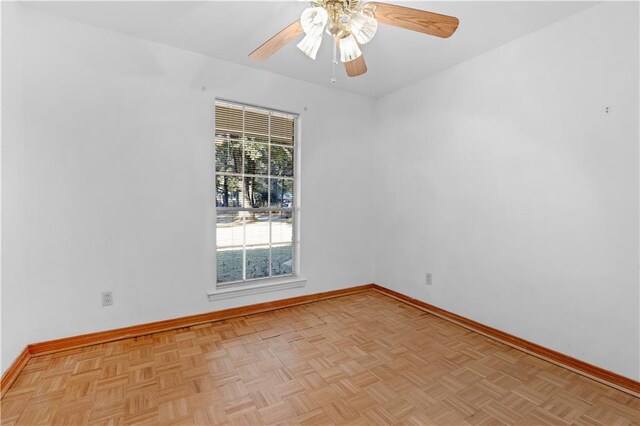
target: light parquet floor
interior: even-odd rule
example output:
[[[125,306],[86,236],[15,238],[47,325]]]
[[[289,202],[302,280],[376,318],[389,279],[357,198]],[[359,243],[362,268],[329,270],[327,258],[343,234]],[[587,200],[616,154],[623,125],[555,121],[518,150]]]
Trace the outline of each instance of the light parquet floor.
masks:
[[[639,425],[640,400],[428,314],[376,292],[367,292],[290,308],[32,358],[1,401],[1,424],[252,424],[347,424],[538,425]]]

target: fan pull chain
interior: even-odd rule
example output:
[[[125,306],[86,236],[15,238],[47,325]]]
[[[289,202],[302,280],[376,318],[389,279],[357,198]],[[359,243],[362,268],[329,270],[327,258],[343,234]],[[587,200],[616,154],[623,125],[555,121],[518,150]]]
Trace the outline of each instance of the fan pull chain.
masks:
[[[337,57],[337,42],[334,41],[333,46],[333,51],[332,70],[332,74],[331,83],[334,84],[337,82],[336,73],[336,65],[338,64]]]

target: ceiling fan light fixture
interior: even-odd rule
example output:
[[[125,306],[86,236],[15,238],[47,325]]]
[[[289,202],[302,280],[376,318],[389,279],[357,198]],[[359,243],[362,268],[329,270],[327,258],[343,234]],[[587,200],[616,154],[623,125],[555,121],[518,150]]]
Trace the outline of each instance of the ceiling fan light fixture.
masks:
[[[360,45],[365,44],[372,40],[376,33],[378,26],[376,19],[372,16],[366,13],[358,12],[351,18],[350,23],[351,31]]]
[[[362,55],[361,51],[356,40],[352,34],[347,35],[347,36],[340,38],[339,43],[341,60],[344,64],[344,62],[349,62],[356,59]]]
[[[310,7],[303,11],[300,19],[300,23],[304,32],[310,36],[319,36],[322,32],[328,20],[328,12],[322,7]]]
[[[316,59],[317,53],[322,42],[322,37],[320,32],[320,35],[313,35],[307,34],[297,45],[298,48],[310,58],[314,60]]]

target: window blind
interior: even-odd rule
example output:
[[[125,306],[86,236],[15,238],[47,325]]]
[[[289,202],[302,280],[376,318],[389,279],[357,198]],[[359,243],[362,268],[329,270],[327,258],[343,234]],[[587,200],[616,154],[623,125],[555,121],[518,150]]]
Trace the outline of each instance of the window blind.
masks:
[[[225,136],[231,136],[239,138],[245,133],[248,138],[265,141],[270,136],[271,142],[289,145],[293,145],[294,141],[294,132],[295,116],[282,114],[275,112],[269,112],[227,104],[220,104],[215,106],[215,119],[216,135]]]

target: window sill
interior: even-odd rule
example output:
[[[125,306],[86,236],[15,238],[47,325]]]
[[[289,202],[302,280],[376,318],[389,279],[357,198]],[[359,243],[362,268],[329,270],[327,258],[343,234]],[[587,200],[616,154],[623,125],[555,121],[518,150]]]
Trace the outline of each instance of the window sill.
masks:
[[[264,293],[273,291],[284,290],[303,287],[306,285],[306,279],[291,277],[289,279],[282,281],[270,281],[247,285],[240,285],[237,287],[228,288],[211,291],[208,294],[208,298],[210,302],[212,301],[228,299],[245,296]]]

